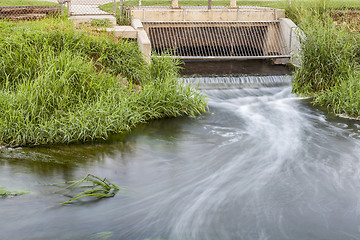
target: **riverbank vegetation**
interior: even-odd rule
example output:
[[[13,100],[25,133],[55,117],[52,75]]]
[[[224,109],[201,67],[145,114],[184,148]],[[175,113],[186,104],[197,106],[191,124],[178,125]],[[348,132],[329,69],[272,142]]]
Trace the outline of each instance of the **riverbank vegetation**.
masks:
[[[301,44],[301,67],[295,70],[293,85],[293,92],[302,96],[312,97],[315,104],[325,107],[337,114],[343,114],[353,117],[360,117],[360,35],[359,33],[360,27],[353,24],[350,25],[345,22],[335,22],[328,11],[320,14],[313,12],[306,14],[300,22],[299,26],[302,30],[304,34],[300,40]]]
[[[0,113],[0,145],[17,146],[91,141],[98,139],[106,139],[109,135],[129,131],[138,124],[159,118],[184,116],[182,115],[194,116],[205,111],[206,102],[201,94],[192,88],[181,85],[177,82],[178,67],[176,61],[166,57],[155,58],[150,67],[145,63],[136,42],[121,40],[104,33],[85,28],[81,30],[75,29],[69,21],[61,19],[47,19],[41,21],[16,23],[4,21],[0,22]]]

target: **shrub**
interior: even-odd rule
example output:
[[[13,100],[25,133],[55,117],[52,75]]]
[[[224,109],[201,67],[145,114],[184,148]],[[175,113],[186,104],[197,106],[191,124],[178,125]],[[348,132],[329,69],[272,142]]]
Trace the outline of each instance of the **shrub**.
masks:
[[[107,36],[97,36],[87,30],[77,31],[66,21],[55,19],[42,21],[35,23],[15,23],[0,22],[0,92],[0,144],[14,146],[59,143],[81,142],[107,138],[111,134],[129,131],[136,125],[156,118],[173,117],[184,115],[194,116],[205,111],[205,101],[203,96],[192,88],[180,85],[177,80],[177,69],[176,62],[168,58],[156,59],[150,67],[144,62],[142,55],[136,43],[129,41],[115,41]],[[12,34],[2,34],[11,30]]]

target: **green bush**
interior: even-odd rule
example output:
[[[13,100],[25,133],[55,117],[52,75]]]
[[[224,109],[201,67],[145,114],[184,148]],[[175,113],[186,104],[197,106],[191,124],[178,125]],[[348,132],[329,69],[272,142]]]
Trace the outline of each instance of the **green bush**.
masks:
[[[300,40],[301,44],[301,67],[295,70],[293,85],[293,92],[303,96],[307,96],[314,97],[314,103],[328,108],[336,113],[343,113],[354,116],[359,116],[359,107],[360,97],[358,93],[360,89],[359,72],[359,48],[360,38],[358,34],[352,32],[345,26],[335,24],[328,14],[316,15],[312,14],[302,19],[300,26],[304,34]]]
[[[194,89],[180,85],[176,79],[177,75],[177,63],[168,58],[156,59],[150,67],[144,62],[141,52],[135,42],[128,41],[121,41],[117,42],[107,36],[97,36],[88,30],[76,31],[68,22],[57,19],[50,19],[39,22],[18,23],[0,22],[0,113],[0,145],[8,145],[15,146],[60,143],[81,142],[107,138],[109,134],[119,133],[130,130],[136,125],[156,118],[173,117],[185,115],[194,116],[204,111],[206,103],[203,96]],[[8,32],[12,34],[2,34]]]

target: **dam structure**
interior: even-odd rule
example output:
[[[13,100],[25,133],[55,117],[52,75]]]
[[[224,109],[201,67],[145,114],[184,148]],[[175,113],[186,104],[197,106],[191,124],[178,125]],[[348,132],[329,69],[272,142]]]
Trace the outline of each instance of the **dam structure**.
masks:
[[[152,51],[158,54],[168,53],[182,60],[225,60],[248,59],[272,59],[275,64],[285,64],[289,62],[298,66],[298,60],[294,57],[299,50],[298,30],[296,25],[289,19],[285,18],[285,10],[265,7],[237,7],[232,0],[229,7],[179,7],[176,0],[172,0],[172,7],[150,7],[138,6],[127,9],[127,13],[132,19],[131,29],[136,32],[137,41],[147,60],[149,63]],[[124,28],[116,30],[121,35],[126,35]]]

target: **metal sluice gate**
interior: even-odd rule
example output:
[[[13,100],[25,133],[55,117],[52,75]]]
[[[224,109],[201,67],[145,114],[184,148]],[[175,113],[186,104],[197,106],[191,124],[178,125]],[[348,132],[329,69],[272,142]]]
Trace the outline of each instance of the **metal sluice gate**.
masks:
[[[179,21],[143,21],[142,24],[149,37],[153,51],[158,54],[167,52],[172,54],[181,59],[255,59],[278,58],[285,58],[290,57],[280,30],[279,21],[255,21],[251,22],[229,21],[207,21],[201,22]]]

